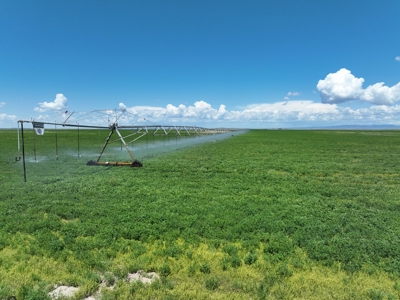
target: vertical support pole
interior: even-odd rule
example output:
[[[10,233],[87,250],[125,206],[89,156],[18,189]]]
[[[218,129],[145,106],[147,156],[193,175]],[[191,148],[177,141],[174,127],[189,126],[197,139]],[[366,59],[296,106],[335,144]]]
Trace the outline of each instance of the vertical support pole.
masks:
[[[56,152],[56,160],[58,160],[58,143],[57,130],[57,126],[55,123],[55,136]]]
[[[79,122],[78,125],[78,159],[80,156],[80,133]]]
[[[17,122],[18,126],[18,133],[17,131],[18,137],[18,152],[17,156],[18,155],[15,159],[17,161],[19,161],[21,157],[20,139],[20,126],[19,121]]]
[[[35,130],[33,130],[34,140],[34,160],[35,164],[37,162],[36,151],[36,135]]]
[[[22,143],[22,148],[23,164],[24,178],[24,182],[26,182],[26,172],[25,155],[25,151],[24,134],[23,123],[21,120],[21,127]]]

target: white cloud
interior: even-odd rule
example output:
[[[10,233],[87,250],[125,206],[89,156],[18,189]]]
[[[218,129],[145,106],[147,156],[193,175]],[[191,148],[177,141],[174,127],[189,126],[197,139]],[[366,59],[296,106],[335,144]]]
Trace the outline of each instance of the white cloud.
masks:
[[[0,114],[0,122],[5,121],[15,121],[17,120],[17,116],[13,115],[9,115],[5,114],[1,113],[3,114]]]
[[[342,68],[337,72],[328,74],[324,80],[319,80],[317,85],[317,89],[320,93],[322,102],[325,103],[338,103],[357,99],[361,96],[362,92],[362,85],[365,79],[361,78],[356,78],[348,69]]]
[[[289,122],[323,120],[330,119],[338,113],[337,105],[333,104],[314,103],[312,100],[299,100],[295,101],[291,101],[251,105],[246,109],[242,111],[231,112],[228,117],[239,122],[240,120],[253,121],[280,122],[285,123]]]
[[[333,103],[323,103],[310,100],[289,100],[272,103],[262,103],[252,104],[245,107],[228,110],[226,106],[222,104],[216,107],[204,101],[198,101],[191,105],[183,104],[175,105],[169,104],[164,107],[144,106],[131,106],[120,103],[118,107],[127,111],[118,120],[119,125],[153,125],[157,124],[168,125],[194,125],[210,127],[246,127],[255,128],[288,127],[305,127],[339,125],[393,124],[400,125],[400,105],[373,105],[369,107],[356,109]],[[98,115],[88,115],[83,119],[76,114],[71,117],[70,123],[76,122],[75,118],[79,118],[79,124],[104,125],[114,120],[116,111],[110,110],[109,112],[103,111]],[[49,121],[49,116],[43,113],[36,120]],[[14,116],[1,115],[0,120],[13,120]],[[371,85],[371,94],[373,89]]]
[[[365,89],[361,88],[364,81],[364,78],[356,78],[348,69],[343,68],[335,73],[328,74],[324,80],[318,80],[317,88],[320,93],[321,99],[323,103],[340,103],[352,100],[366,101],[378,105],[392,105],[399,101],[400,101],[400,82],[392,87],[385,86],[383,82],[378,83],[369,86]]]
[[[217,109],[212,108],[210,104],[204,101],[198,101],[194,103],[194,106],[187,106],[183,104],[176,106],[169,104],[164,108],[162,107],[140,106],[135,106],[128,109],[124,103],[120,103],[120,107],[125,107],[128,112],[132,115],[139,118],[143,119],[160,120],[172,120],[173,122],[179,120],[193,120],[191,121],[198,120],[202,121],[207,120],[218,120],[222,118],[226,112],[226,108],[225,105],[222,105]]]
[[[392,87],[384,86],[383,82],[366,87],[368,88],[364,90],[363,96],[362,94],[361,100],[367,101],[375,104],[382,105],[380,104],[388,105],[392,105],[399,101],[400,101],[400,82]]]
[[[298,96],[301,94],[298,92],[288,92],[286,96]]]
[[[17,116],[15,115],[11,115],[4,113],[0,113],[0,123],[2,127],[4,123],[5,124],[7,125],[8,121],[17,121]],[[7,106],[5,102],[0,102],[0,108]]]
[[[395,58],[396,61],[400,61],[400,56],[398,56],[396,57]]]
[[[150,121],[154,123],[167,124],[175,123],[180,125],[185,124],[213,123],[217,124],[222,123],[227,123],[240,125],[244,122],[249,123],[253,122],[258,123],[295,122],[301,121],[330,120],[337,118],[339,111],[336,104],[332,104],[316,103],[310,100],[299,100],[295,101],[288,101],[272,103],[254,104],[248,106],[241,110],[236,110],[228,111],[225,105],[221,105],[217,108],[213,108],[210,104],[204,101],[195,102],[193,106],[188,106],[181,104],[177,106],[170,104],[165,107],[134,106],[126,109],[130,116],[129,120],[124,118],[123,120],[131,124],[134,119],[137,122]]]
[[[49,110],[56,111],[67,110],[68,106],[67,105],[67,98],[62,94],[56,94],[56,97],[54,101],[52,102],[45,102],[39,103],[39,107],[35,107],[34,110],[40,112],[44,112]]]
[[[400,125],[400,105],[373,105],[367,108],[353,109],[349,107],[341,107],[334,103],[325,103],[315,102],[311,100],[297,100],[295,101],[284,101],[272,103],[262,103],[249,105],[239,110],[227,110],[226,105],[221,105],[217,108],[212,107],[209,103],[202,101],[195,102],[194,105],[188,105],[181,104],[177,106],[169,104],[165,107],[140,106],[128,107],[124,104],[129,115],[119,120],[119,123],[131,124],[146,123],[150,125],[158,124],[171,125],[175,124],[180,125],[196,125],[218,127],[230,126],[239,127],[268,127],[301,126],[324,126],[345,124],[349,125],[366,124],[389,124]]]

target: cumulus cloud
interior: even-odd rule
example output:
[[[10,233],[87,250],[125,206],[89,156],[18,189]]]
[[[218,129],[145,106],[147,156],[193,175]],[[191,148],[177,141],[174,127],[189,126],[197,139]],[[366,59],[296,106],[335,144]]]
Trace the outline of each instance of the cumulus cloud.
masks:
[[[400,82],[392,87],[385,86],[383,82],[378,83],[371,85],[364,89],[362,87],[364,80],[363,78],[357,78],[348,70],[343,68],[335,73],[328,74],[325,79],[319,81],[317,85],[317,89],[320,93],[321,101],[324,103],[340,103],[353,100],[365,101],[379,105],[392,105],[399,101],[400,101]]]
[[[124,103],[120,103],[120,108],[123,107],[132,115],[142,119],[163,120],[170,120],[174,121],[179,120],[198,120],[202,121],[207,120],[216,120],[221,119],[226,112],[226,106],[222,105],[217,109],[213,108],[210,104],[204,101],[196,101],[193,106],[187,106],[183,104],[176,106],[169,104],[164,108],[162,107],[140,106],[136,106],[128,108]]]
[[[13,115],[10,115],[2,113],[0,115],[0,122],[5,121],[15,121],[17,120],[17,116]]]
[[[356,125],[387,124],[400,125],[400,105],[372,105],[366,108],[355,109],[332,103],[323,103],[310,100],[290,100],[271,103],[258,103],[235,109],[230,110],[222,104],[215,107],[204,101],[197,101],[191,105],[183,104],[176,105],[170,104],[163,107],[159,106],[130,106],[123,103],[118,104],[126,112],[119,117],[118,124],[123,125],[153,125],[157,124],[168,125],[194,125],[210,127],[248,127],[252,128],[291,127],[305,127],[340,125]],[[108,113],[103,110],[100,116],[89,115],[93,118],[80,119],[79,123],[97,125],[111,122],[115,117],[115,111],[111,109]],[[43,114],[35,120],[48,120],[47,115]],[[109,118],[105,117],[104,113],[109,115]],[[76,117],[76,113],[70,120]]]
[[[191,125],[197,125],[217,127],[231,126],[238,127],[268,127],[301,126],[317,126],[338,125],[343,124],[347,125],[368,124],[389,124],[400,125],[400,105],[376,105],[366,108],[353,109],[349,107],[343,107],[333,103],[327,103],[315,102],[311,100],[290,100],[271,103],[261,103],[249,105],[240,109],[228,110],[224,104],[215,107],[204,101],[200,101],[196,102],[192,105],[175,105],[169,104],[164,107],[140,106],[136,106],[130,107],[122,103],[121,107],[126,107],[129,116],[120,119],[118,123],[133,124],[138,124]]]
[[[54,101],[52,102],[45,102],[39,103],[39,106],[34,108],[34,110],[40,112],[44,112],[49,110],[56,111],[67,110],[68,106],[67,105],[67,98],[62,94],[56,94],[56,97]]]
[[[0,124],[7,124],[9,120],[10,121],[17,121],[17,116],[15,115],[11,115],[4,113],[0,113]],[[5,102],[0,102],[0,108],[7,106]],[[4,122],[6,123],[3,123]]]
[[[328,74],[324,80],[319,80],[317,85],[317,89],[320,93],[321,97],[323,103],[338,103],[357,99],[361,96],[362,92],[362,85],[365,79],[361,78],[356,78],[348,69],[342,68],[337,72]]]
[[[398,56],[396,57],[395,58],[396,61],[400,61],[400,56]]]
[[[222,104],[217,108],[213,108],[210,104],[204,101],[199,101],[190,106],[182,104],[176,106],[169,104],[165,107],[136,106],[125,108],[132,118],[138,120],[155,122],[165,124],[175,123],[180,125],[187,124],[211,123],[218,124],[230,123],[239,126],[244,122],[249,124],[253,122],[256,123],[277,123],[305,121],[327,120],[331,120],[337,117],[339,111],[336,104],[331,104],[317,103],[310,100],[300,100],[296,101],[288,101],[272,103],[253,104],[246,107],[241,110],[227,110],[226,106]],[[124,108],[127,105],[123,104]]]
[[[362,94],[361,100],[367,101],[375,104],[379,104],[392,105],[399,101],[400,101],[400,82],[392,87],[384,86],[383,82],[366,87],[368,88],[364,90],[363,96]]]
[[[250,105],[242,111],[234,111],[230,112],[228,118],[239,121],[239,120],[254,121],[279,122],[282,123],[304,121],[326,120],[330,119],[338,113],[337,105],[318,103],[316,103],[310,100],[299,100],[295,101],[291,101]]]
[[[288,97],[291,96],[298,96],[301,94],[298,92],[288,92],[286,96]]]

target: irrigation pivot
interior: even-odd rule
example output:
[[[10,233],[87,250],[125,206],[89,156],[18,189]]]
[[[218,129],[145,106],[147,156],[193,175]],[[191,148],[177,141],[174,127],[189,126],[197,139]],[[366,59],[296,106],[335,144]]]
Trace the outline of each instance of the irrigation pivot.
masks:
[[[24,140],[24,123],[31,123],[34,130],[34,161],[37,162],[36,155],[36,135],[45,135],[45,125],[50,125],[54,126],[56,151],[56,160],[58,160],[58,151],[57,126],[78,128],[78,157],[80,157],[80,138],[79,129],[90,129],[109,130],[109,132],[99,154],[96,159],[89,160],[85,165],[92,166],[119,166],[142,167],[143,163],[135,158],[129,146],[142,137],[147,136],[147,145],[149,135],[153,135],[153,143],[156,136],[164,136],[164,147],[165,145],[165,138],[172,136],[176,137],[176,143],[178,137],[185,137],[203,135],[211,135],[223,133],[230,131],[236,131],[236,129],[218,128],[207,128],[194,126],[190,126],[148,125],[119,125],[118,121],[125,121],[122,117],[126,110],[115,110],[114,122],[110,122],[110,114],[111,110],[107,110],[105,114],[107,121],[103,116],[103,121],[107,123],[107,126],[101,125],[94,125],[78,123],[66,123],[70,118],[74,112],[70,113],[64,121],[60,123],[54,122],[47,122],[31,120],[18,120],[18,155],[14,160],[19,161],[22,155],[24,174],[24,181],[26,181],[26,169],[25,150],[26,144]],[[127,161],[100,161],[107,146],[116,142],[121,143],[121,149],[123,145],[131,159]],[[116,134],[116,139],[110,140]],[[92,111],[95,112],[104,112],[102,111]],[[92,123],[87,121],[85,118],[85,122]],[[131,140],[127,141],[128,137]]]
[[[91,160],[87,162],[88,167],[89,166],[101,165],[112,166],[125,166],[138,167],[142,167],[143,165],[139,160],[135,159],[124,139],[124,138],[118,130],[118,123],[114,123],[110,125],[110,132],[100,153],[100,154],[95,162],[95,160]],[[110,139],[115,131],[118,135],[120,140],[125,147],[128,153],[132,160],[131,162],[100,162],[100,159],[105,149],[109,143]]]

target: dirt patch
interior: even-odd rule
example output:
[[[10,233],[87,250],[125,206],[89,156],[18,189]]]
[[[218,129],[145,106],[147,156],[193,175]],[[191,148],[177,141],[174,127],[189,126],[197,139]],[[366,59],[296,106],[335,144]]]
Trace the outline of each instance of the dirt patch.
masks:
[[[140,281],[145,284],[150,284],[159,279],[160,279],[159,275],[157,273],[153,272],[147,273],[141,270],[137,271],[139,272],[128,274],[128,282],[139,281]]]
[[[73,297],[74,295],[78,290],[78,288],[77,287],[67,286],[58,286],[53,291],[48,293],[49,297],[53,299],[55,299],[67,297]]]
[[[139,281],[145,284],[151,284],[155,281],[160,279],[160,277],[157,273],[153,272],[148,273],[142,270],[137,271],[139,272],[133,273],[129,273],[126,280],[128,282],[132,282]],[[59,299],[69,298],[74,296],[78,289],[77,287],[67,286],[55,286],[54,290],[48,293],[49,297],[54,300]],[[84,299],[87,300],[94,300],[100,297],[101,290],[106,288],[109,289],[114,289],[115,285],[109,286],[106,285],[104,278],[103,277],[98,291],[93,295]]]

